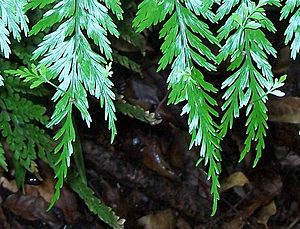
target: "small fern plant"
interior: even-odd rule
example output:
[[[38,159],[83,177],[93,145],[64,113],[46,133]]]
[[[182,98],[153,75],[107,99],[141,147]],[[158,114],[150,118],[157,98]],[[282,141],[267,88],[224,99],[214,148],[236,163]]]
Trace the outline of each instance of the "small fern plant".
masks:
[[[240,116],[241,109],[245,108],[247,117],[245,146],[240,156],[241,161],[254,145],[256,152],[254,167],[258,162],[265,146],[264,139],[266,135],[268,117],[266,104],[269,93],[280,97],[285,94],[278,89],[284,84],[285,76],[274,78],[269,57],[276,57],[276,50],[268,39],[267,32],[276,33],[276,28],[268,17],[267,7],[276,7],[281,9],[281,20],[291,17],[285,33],[285,44],[291,43],[291,57],[295,59],[300,49],[299,0],[286,0],[283,8],[280,0],[260,0],[256,1],[246,0],[144,0],[139,3],[135,18],[131,23],[137,34],[154,26],[159,29],[159,36],[163,41],[161,47],[161,57],[156,71],[170,69],[168,78],[169,104],[183,103],[182,114],[187,114],[189,130],[191,137],[190,147],[199,146],[200,150],[197,165],[202,161],[208,168],[208,177],[211,181],[211,192],[213,201],[212,216],[216,213],[219,197],[219,177],[221,170],[221,142],[233,125],[234,119]],[[7,79],[0,78],[0,85],[12,79],[13,84],[5,83],[0,100],[2,110],[10,112],[13,116],[5,114],[1,119],[2,133],[20,166],[27,170],[32,170],[37,155],[27,150],[30,138],[23,139],[12,144],[8,129],[11,124],[33,125],[28,133],[46,136],[40,128],[35,128],[32,122],[46,123],[45,109],[27,99],[23,100],[15,94],[19,84],[30,85],[31,89],[41,88],[45,84],[53,86],[55,92],[52,98],[55,108],[47,127],[57,126],[58,130],[53,140],[57,143],[53,151],[56,156],[51,161],[57,178],[56,190],[51,203],[51,207],[59,197],[60,190],[67,175],[74,149],[76,138],[75,124],[72,117],[73,110],[77,108],[88,127],[92,120],[89,112],[88,93],[99,100],[99,107],[103,108],[111,135],[112,142],[117,132],[115,124],[116,119],[115,96],[111,79],[112,71],[111,62],[114,61],[136,72],[140,72],[139,65],[126,56],[113,51],[110,40],[112,36],[119,38],[119,32],[116,23],[128,26],[128,21],[123,21],[123,11],[120,0],[9,0],[1,0],[0,5],[0,49],[5,59],[11,54],[9,35],[20,41],[21,31],[33,37],[41,33],[45,35],[33,53],[30,66],[16,70],[7,70]],[[205,73],[219,70],[218,66],[228,63],[228,75],[220,89],[224,91],[222,103],[218,104],[214,97],[219,91],[207,78]],[[90,207],[94,205],[86,199],[93,194],[84,183],[76,182],[70,177],[69,182]],[[44,14],[29,31],[26,12],[39,10]],[[121,34],[126,41],[136,42],[140,35],[124,30]],[[104,216],[102,219],[115,228],[122,227],[123,222],[115,223],[118,218],[112,213],[109,221]],[[16,105],[21,99],[30,111],[35,106],[35,111],[20,115],[21,111]],[[7,169],[3,147],[0,150],[0,165]],[[101,219],[101,202],[95,207]],[[33,143],[44,147],[44,140]],[[219,104],[223,112],[216,112]],[[15,133],[19,136],[26,128]],[[213,30],[217,25],[218,31]],[[19,77],[25,80],[20,82]]]

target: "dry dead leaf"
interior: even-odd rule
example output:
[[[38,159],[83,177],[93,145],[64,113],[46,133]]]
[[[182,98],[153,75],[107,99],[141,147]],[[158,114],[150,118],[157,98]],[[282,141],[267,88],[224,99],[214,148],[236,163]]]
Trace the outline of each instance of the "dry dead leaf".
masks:
[[[242,210],[241,209],[241,214],[243,218],[247,218],[251,216],[256,210],[267,203],[269,203],[273,198],[273,196],[269,195],[262,195],[258,196],[253,199],[252,198],[249,204],[248,202]]]
[[[224,229],[238,229],[243,228],[244,224],[248,218],[252,216],[256,210],[257,211],[261,206],[267,205],[266,204],[271,202],[274,197],[275,196],[267,195],[261,195],[250,199],[246,201],[240,206],[236,209],[237,213],[236,215],[223,223],[222,224],[221,228]]]
[[[43,198],[39,197],[35,197],[27,195],[15,194],[11,194],[13,195],[8,196],[4,202],[4,207],[8,209],[13,213],[16,215],[21,217],[26,220],[31,221],[39,220],[46,223],[52,227],[53,228],[60,228],[63,226],[63,222],[59,219],[53,211],[47,211],[48,205]]]
[[[46,164],[42,164],[41,169],[44,174],[44,178],[40,185],[30,185],[28,184],[24,185],[24,193],[29,196],[34,197],[42,197],[49,204],[54,193],[55,181],[52,176],[54,176],[52,170]],[[56,202],[55,206],[59,208],[63,211],[65,218],[68,223],[74,222],[79,216],[78,207],[76,197],[74,193],[68,188],[64,186],[61,191],[60,199]],[[4,177],[0,177],[0,186],[10,191],[17,194],[18,190],[15,180],[9,180]]]
[[[0,186],[1,186],[6,189],[10,191],[11,192],[16,193],[18,190],[16,183],[16,181],[14,180],[9,180],[5,177],[1,177],[0,180]]]
[[[138,224],[144,227],[144,229],[174,229],[176,225],[176,219],[174,214],[172,210],[171,209],[167,209],[167,210],[160,211],[154,214],[147,215],[142,217],[138,219]]]
[[[273,100],[268,101],[267,105],[269,110],[269,121],[280,122],[296,124],[300,124],[300,98],[298,97],[286,96],[288,97],[277,98],[271,99]]]
[[[40,185],[25,185],[24,190],[27,195],[29,195],[37,197],[42,197],[49,204],[54,193],[55,181],[53,178],[53,174],[52,170],[45,164],[40,167],[45,175],[43,176],[45,177],[43,181]],[[63,211],[65,218],[68,223],[74,222],[79,217],[78,208],[76,197],[74,193],[65,185],[64,185],[61,191],[60,197],[58,201],[56,202],[55,206],[59,208]]]
[[[272,215],[276,214],[277,210],[276,206],[274,201],[272,201],[267,205],[265,206],[261,209],[257,218],[257,223],[262,224],[266,227],[264,228],[268,228],[267,224],[269,219]]]
[[[228,177],[222,182],[221,183],[221,187],[220,191],[222,192],[226,191],[231,188],[236,187],[240,187],[244,186],[244,185],[249,183],[249,182],[248,178],[241,172],[239,171],[232,174]]]
[[[243,228],[244,223],[242,217],[236,217],[230,220],[231,221],[224,222],[222,223],[221,228],[222,229],[239,229]]]

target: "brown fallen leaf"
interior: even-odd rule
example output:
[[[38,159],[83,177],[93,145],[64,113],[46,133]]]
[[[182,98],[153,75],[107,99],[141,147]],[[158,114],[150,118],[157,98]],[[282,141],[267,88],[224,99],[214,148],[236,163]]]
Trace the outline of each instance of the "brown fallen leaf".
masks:
[[[262,194],[258,196],[256,196],[247,200],[244,200],[242,204],[237,206],[236,207],[236,214],[223,222],[221,228],[224,229],[238,229],[243,228],[244,225],[249,217],[251,217],[257,210],[261,208],[261,206],[265,206],[266,204],[271,202],[274,197],[273,195],[268,195]]]
[[[36,197],[42,197],[49,204],[54,193],[55,181],[53,178],[53,173],[51,169],[45,164],[41,163],[41,170],[43,173],[45,178],[43,180],[40,185],[32,185],[26,184],[24,187],[24,193],[29,196]],[[55,206],[59,208],[63,211],[66,221],[69,223],[76,221],[79,216],[77,201],[75,194],[65,185],[61,191],[60,199],[56,202]],[[4,177],[0,177],[0,186],[14,193],[18,193],[18,189],[15,180],[9,180]]]
[[[53,228],[60,228],[63,226],[63,222],[59,219],[53,211],[54,210],[47,211],[48,205],[48,204],[43,198],[39,197],[35,197],[27,195],[23,195],[18,193],[19,194],[13,194],[7,197],[4,202],[3,206],[7,209],[8,209],[14,214],[21,217],[26,220],[31,221],[39,220],[46,223],[52,227]]]
[[[157,172],[158,174],[166,177],[176,181],[180,180],[180,179],[177,175],[171,168],[169,164],[167,163],[162,155],[161,150],[158,145],[157,142],[153,141],[153,143],[151,143],[144,148],[143,147],[142,151],[144,155],[143,160],[144,165],[148,168],[152,170]]]
[[[127,133],[125,137],[125,141],[121,142],[121,149],[125,151],[131,153],[126,156],[130,157],[135,160],[139,159],[149,169],[156,172],[160,175],[168,178],[175,181],[180,181],[180,178],[165,159],[163,153],[160,142],[156,137],[139,130],[133,131]]]
[[[244,185],[249,183],[249,182],[248,178],[241,172],[239,171],[232,174],[224,180],[221,183],[221,187],[220,191],[222,192],[226,191],[231,188],[236,187],[240,187],[244,186]]]
[[[269,121],[278,122],[290,123],[295,124],[299,124],[300,122],[300,97],[286,96],[288,97],[276,98],[272,99],[268,101],[267,106],[269,110]]]
[[[221,226],[221,229],[239,229],[243,228],[244,224],[243,218],[241,217],[236,217],[228,221],[223,222]]]
[[[245,205],[241,211],[241,215],[243,218],[247,218],[251,216],[254,212],[262,206],[270,202],[274,197],[275,196],[269,195],[260,195],[251,200],[249,203],[245,204]]]
[[[174,214],[172,210],[171,209],[167,209],[167,210],[160,211],[154,214],[147,215],[142,217],[138,219],[138,224],[144,227],[144,229],[174,229],[176,225],[176,219]]]
[[[257,218],[257,223],[262,224],[266,227],[264,228],[268,228],[268,224],[267,226],[268,221],[272,215],[273,216],[275,213],[276,215],[277,209],[274,201],[271,201],[269,204],[261,208],[261,209]]]
[[[3,177],[0,177],[0,186],[1,186],[6,189],[10,191],[11,192],[16,193],[18,190],[16,183],[16,181],[14,180],[9,180],[5,177],[1,176]]]
[[[38,185],[25,185],[24,190],[27,195],[29,195],[37,197],[42,197],[49,204],[54,193],[55,181],[53,178],[54,176],[52,171],[49,166],[45,164],[41,164],[41,170],[44,174],[44,180]],[[60,197],[58,201],[56,202],[55,206],[59,208],[63,211],[66,221],[69,223],[76,221],[79,216],[77,201],[75,194],[65,185],[64,185],[61,191]]]

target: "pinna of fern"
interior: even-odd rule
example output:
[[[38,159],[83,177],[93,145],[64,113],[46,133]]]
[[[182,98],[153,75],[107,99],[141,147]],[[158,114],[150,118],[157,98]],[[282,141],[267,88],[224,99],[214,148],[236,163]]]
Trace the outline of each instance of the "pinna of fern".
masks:
[[[214,120],[218,113],[212,108],[218,104],[208,93],[216,93],[217,89],[211,84],[205,81],[203,74],[198,68],[200,67],[212,71],[216,70],[215,66],[210,63],[215,61],[215,56],[206,45],[204,45],[200,37],[206,39],[213,44],[217,44],[218,42],[209,29],[208,25],[199,19],[200,15],[205,18],[212,19],[212,13],[210,9],[214,1],[197,1],[188,0],[183,2],[178,0],[164,0],[160,1],[152,0],[144,0],[138,7],[138,11],[133,23],[138,32],[164,21],[166,21],[163,27],[160,31],[160,36],[164,41],[161,47],[163,55],[159,63],[158,70],[165,69],[170,63],[171,67],[171,71],[168,78],[168,87],[170,91],[169,98],[169,103],[176,104],[182,102],[186,102],[182,110],[182,114],[188,114],[188,119],[189,131],[192,137],[190,147],[194,146],[200,146],[200,161],[204,158],[204,164],[209,165],[208,176],[212,181],[211,192],[213,196],[213,207],[212,214],[215,213],[219,196],[218,190],[219,184],[218,178],[220,171],[220,140],[218,136],[218,126]]]
[[[1,110],[0,117],[0,123],[1,139],[5,149],[1,143],[0,158],[0,165],[6,170],[8,169],[5,159],[5,154],[9,152],[11,153],[16,174],[16,183],[19,188],[23,186],[26,170],[34,174],[38,173],[36,159],[46,157],[51,151],[51,137],[39,126],[44,125],[48,122],[48,118],[45,114],[46,108],[41,105],[36,103],[36,99],[43,94],[43,90],[38,90],[34,91],[30,90],[28,83],[21,81],[14,70],[10,71],[5,71],[6,74],[11,74],[15,76],[6,76],[4,81],[6,85],[0,89],[0,106]]]
[[[291,43],[291,48],[290,46],[291,52],[291,56],[294,60],[295,59],[300,50],[300,19],[299,21],[300,15],[300,1],[298,0],[286,0],[285,4],[281,10],[281,15],[280,20],[286,19],[290,14],[291,16],[289,20],[289,24],[285,32],[285,42],[286,46],[290,41]]]
[[[268,94],[273,94],[279,96],[285,95],[277,89],[282,86],[285,76],[275,80],[271,70],[271,66],[268,60],[268,55],[276,56],[276,51],[266,37],[263,30],[267,30],[274,33],[276,30],[273,24],[266,16],[264,7],[268,5],[280,6],[280,0],[261,0],[256,3],[250,0],[242,1],[223,1],[223,2],[217,13],[217,19],[221,19],[235,7],[236,9],[229,17],[219,31],[218,37],[220,41],[226,40],[225,44],[221,49],[217,58],[219,63],[225,59],[230,58],[230,64],[228,68],[232,73],[222,84],[222,88],[227,88],[223,96],[225,101],[221,108],[224,112],[222,117],[220,133],[221,137],[225,136],[229,128],[232,128],[234,118],[239,117],[240,109],[246,107],[246,114],[248,117],[246,124],[247,127],[245,145],[240,157],[240,162],[250,150],[253,142],[255,142],[256,156],[254,163],[254,167],[262,155],[262,151],[265,147],[264,138],[266,134],[268,116],[266,103]]]
[[[5,58],[8,58],[11,52],[9,36],[12,34],[13,38],[20,42],[21,38],[21,31],[23,31],[26,37],[29,31],[27,23],[28,23],[28,19],[25,13],[24,7],[28,0],[1,0],[0,3],[0,49]],[[3,78],[0,74],[0,86],[4,85],[3,84]]]
[[[100,106],[105,108],[105,119],[108,119],[108,125],[112,135],[112,141],[116,133],[115,120],[116,120],[114,102],[115,96],[111,88],[113,85],[109,78],[112,74],[110,65],[106,60],[111,60],[112,58],[110,43],[107,37],[108,33],[118,37],[119,34],[114,23],[108,13],[109,8],[116,15],[118,19],[122,18],[122,10],[120,6],[120,1],[116,0],[100,3],[96,0],[63,0],[55,4],[51,9],[44,13],[43,18],[34,25],[30,32],[31,36],[43,31],[48,33],[33,54],[33,60],[40,59],[38,69],[44,66],[47,71],[45,82],[50,82],[54,79],[58,79],[60,83],[52,99],[56,103],[54,112],[48,127],[58,125],[62,126],[53,139],[60,141],[54,150],[59,156],[55,166],[57,166],[56,175],[58,181],[56,185],[56,191],[52,200],[52,205],[59,197],[59,191],[67,174],[67,169],[70,164],[70,158],[74,150],[72,145],[76,138],[72,116],[72,110],[76,107],[80,112],[87,125],[92,121],[88,109],[87,92],[100,100]],[[27,10],[38,8],[49,7],[54,1],[31,0],[27,6]],[[89,37],[99,48],[99,54],[93,50],[88,40]]]

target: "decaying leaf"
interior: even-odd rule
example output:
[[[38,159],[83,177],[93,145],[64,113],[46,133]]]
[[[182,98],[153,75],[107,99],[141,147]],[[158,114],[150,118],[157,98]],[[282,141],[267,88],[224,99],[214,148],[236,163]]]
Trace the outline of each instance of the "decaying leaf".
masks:
[[[150,140],[149,143],[151,144],[146,145],[143,149],[143,153],[144,157],[143,158],[143,162],[147,168],[157,172],[159,174],[168,178],[172,180],[180,180],[180,179],[177,175],[172,169],[168,163],[167,163],[162,155],[161,149],[155,140]]]
[[[221,226],[221,229],[239,229],[243,228],[244,224],[242,217],[235,217],[228,221],[223,222]]]
[[[229,219],[224,221],[222,224],[221,228],[224,229],[239,229],[243,228],[244,225],[248,218],[252,216],[261,206],[265,206],[266,204],[271,202],[273,198],[273,196],[269,195],[260,195],[246,201],[248,202],[237,208],[237,214]]]
[[[37,185],[30,185],[28,184],[24,185],[24,193],[28,196],[35,198],[40,197],[44,199],[48,205],[54,193],[55,180],[53,178],[53,174],[50,168],[43,164],[43,171],[46,176],[41,184]],[[77,202],[75,194],[65,185],[62,189],[60,198],[55,205],[55,206],[59,208],[63,211],[65,218],[68,223],[74,222],[79,216]],[[4,176],[0,178],[0,186],[13,193],[18,193],[18,188],[15,180],[9,180]]]
[[[26,195],[18,194],[11,194],[4,202],[4,206],[16,215],[21,217],[26,220],[31,221],[39,220],[46,223],[52,227],[53,228],[60,228],[63,226],[63,222],[56,215],[53,211],[54,210],[48,211],[47,212],[48,204],[43,198]]]
[[[54,193],[55,181],[53,178],[53,174],[50,168],[47,166],[43,164],[43,172],[45,173],[43,182],[39,185],[25,185],[24,190],[27,195],[29,195],[37,197],[42,197],[49,204]],[[62,189],[61,192],[60,199],[56,202],[55,206],[59,208],[63,211],[65,218],[68,223],[74,222],[79,216],[77,202],[75,194],[65,185]]]
[[[274,201],[271,201],[269,204],[263,207],[262,208],[259,213],[257,220],[257,223],[262,224],[267,228],[268,228],[267,224],[269,219],[272,215],[276,214],[277,209]]]
[[[5,177],[0,177],[0,186],[1,186],[6,189],[10,191],[11,192],[16,193],[18,190],[16,183],[16,181],[14,180],[9,180]]]
[[[160,211],[154,214],[147,215],[142,217],[139,219],[138,220],[138,224],[144,227],[144,229],[174,229],[176,225],[176,219],[174,214],[172,210],[171,209],[167,209],[167,210]]]
[[[239,171],[232,174],[224,180],[221,183],[221,190],[219,191],[223,192],[229,189],[237,186],[240,187],[244,186],[244,185],[249,183],[249,182],[248,178],[241,172]]]
[[[300,124],[300,98],[298,97],[286,96],[288,97],[279,98],[275,98],[269,101],[267,104],[269,111],[269,121],[280,122],[296,124]]]

